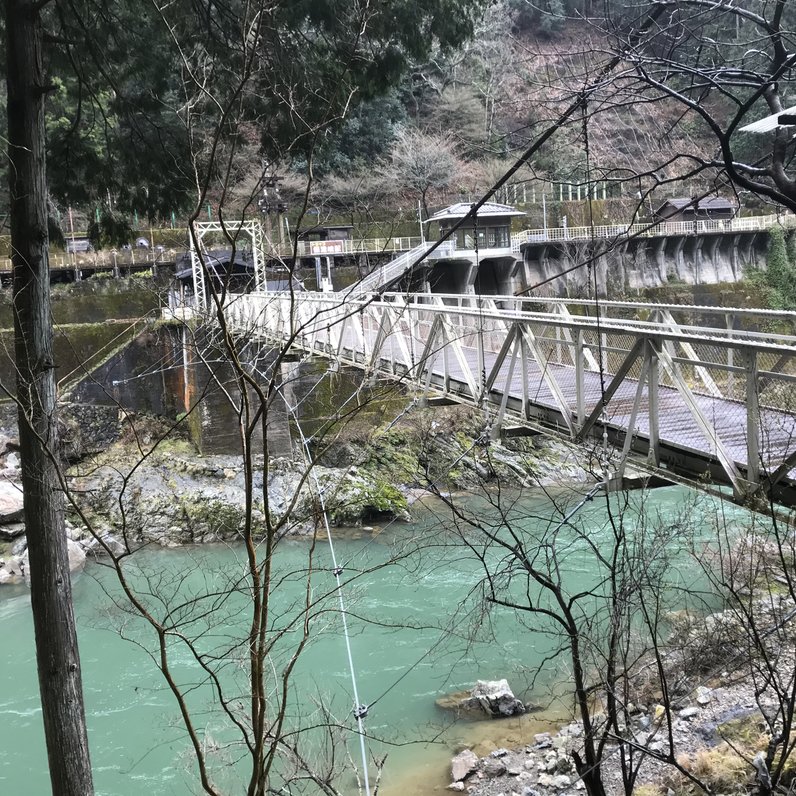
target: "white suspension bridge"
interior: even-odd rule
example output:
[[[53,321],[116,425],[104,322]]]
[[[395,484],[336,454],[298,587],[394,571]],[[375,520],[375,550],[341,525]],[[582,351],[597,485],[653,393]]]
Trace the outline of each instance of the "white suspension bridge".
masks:
[[[748,499],[764,490],[786,505],[796,504],[796,391],[796,313],[601,301],[599,319],[591,303],[494,297],[385,294],[379,300],[336,294],[256,293],[234,297],[226,307],[226,317],[235,332],[274,341],[358,367],[370,374],[399,379],[428,396],[444,397],[458,402],[491,407],[493,434],[509,423],[582,441],[606,434],[618,449],[612,466],[620,475],[630,460],[674,478],[703,479],[732,487],[736,499]]]
[[[730,487],[738,501],[769,496],[786,506],[796,505],[796,312],[620,302],[448,294],[382,292],[431,245],[423,242],[344,292],[267,292],[256,268],[255,293],[228,295],[224,314],[234,333],[267,341],[356,366],[369,374],[400,380],[423,395],[489,408],[494,437],[508,424],[581,441],[607,436],[614,446],[613,471],[620,477],[630,462],[670,478]],[[197,312],[204,315],[208,310],[201,256],[194,254]]]

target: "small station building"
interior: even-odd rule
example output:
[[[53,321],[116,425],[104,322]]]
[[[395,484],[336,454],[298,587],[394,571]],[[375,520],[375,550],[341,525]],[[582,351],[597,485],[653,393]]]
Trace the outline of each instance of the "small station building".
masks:
[[[729,200],[719,197],[706,197],[699,199],[686,197],[667,199],[655,212],[654,216],[656,220],[663,220],[667,222],[683,222],[706,221],[728,220],[734,217],[738,208]]]
[[[467,203],[457,203],[441,210],[429,218],[426,223],[437,226],[438,237],[445,236],[457,223],[463,222],[432,255],[427,281],[432,293],[459,293],[510,294],[514,292],[515,282],[522,264],[521,254],[512,248],[511,223],[513,218],[525,215],[510,205],[487,202],[479,208],[475,216],[467,218],[474,205]],[[432,225],[429,233],[435,233]]]

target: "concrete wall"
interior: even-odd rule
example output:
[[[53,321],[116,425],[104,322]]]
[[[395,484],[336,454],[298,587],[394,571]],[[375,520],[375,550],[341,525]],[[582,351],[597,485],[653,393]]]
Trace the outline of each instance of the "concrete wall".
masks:
[[[593,251],[589,240],[551,243],[535,242],[523,245],[523,266],[520,279],[515,279],[515,290],[534,288],[535,294],[574,298],[587,292],[588,270],[585,264],[590,258],[600,293],[613,295],[620,293],[628,294],[670,283],[697,285],[739,281],[750,268],[764,268],[769,237],[767,232],[745,232],[722,235],[715,234],[638,238],[619,242],[612,246],[606,241],[597,241]]]

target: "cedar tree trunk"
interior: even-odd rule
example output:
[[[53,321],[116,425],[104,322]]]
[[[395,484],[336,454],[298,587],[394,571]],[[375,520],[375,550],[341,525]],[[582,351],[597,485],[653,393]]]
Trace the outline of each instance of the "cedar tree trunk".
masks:
[[[56,387],[53,357],[49,278],[45,159],[44,86],[40,0],[5,0],[7,47],[8,167],[9,175],[18,414],[25,521],[28,544],[32,602],[39,680],[52,789],[55,796],[89,796],[93,793],[64,521],[63,495],[57,478],[58,446],[56,423]]]

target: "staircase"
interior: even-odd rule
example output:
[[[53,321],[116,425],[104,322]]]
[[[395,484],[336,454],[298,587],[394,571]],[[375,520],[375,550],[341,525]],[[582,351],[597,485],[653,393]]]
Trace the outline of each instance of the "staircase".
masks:
[[[388,287],[404,275],[416,261],[424,255],[433,244],[433,242],[425,242],[406,252],[384,265],[376,268],[366,277],[346,289],[347,294],[353,296],[360,296],[367,293],[373,293]]]

